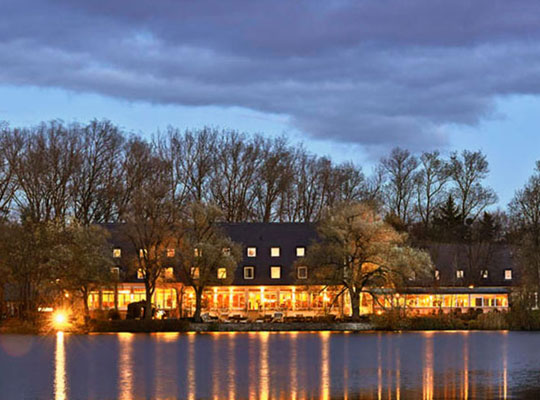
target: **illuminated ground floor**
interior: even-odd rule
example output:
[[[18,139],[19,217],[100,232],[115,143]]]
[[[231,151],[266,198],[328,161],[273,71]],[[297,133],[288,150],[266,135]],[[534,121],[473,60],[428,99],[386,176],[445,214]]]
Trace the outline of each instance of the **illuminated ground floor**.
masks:
[[[278,315],[281,318],[294,318],[323,316],[331,314],[340,317],[351,315],[351,309],[349,297],[342,287],[302,286],[229,286],[209,287],[203,294],[203,312],[223,320],[232,319],[254,319]],[[465,312],[471,308],[479,309],[485,312],[493,310],[506,310],[509,305],[509,291],[505,288],[442,288],[434,289],[422,288],[416,290],[411,288],[405,293],[386,292],[380,291],[376,294],[364,293],[361,297],[361,314],[381,313],[385,310],[397,307],[404,308],[411,313],[426,314],[440,311],[445,312],[458,311]],[[90,309],[94,311],[115,309],[123,313],[127,310],[128,304],[144,300],[146,296],[143,283],[123,283],[112,289],[105,289],[91,293],[89,301]],[[165,311],[170,317],[190,317],[195,309],[195,298],[193,289],[179,284],[168,284],[155,290],[152,302],[157,309]]]

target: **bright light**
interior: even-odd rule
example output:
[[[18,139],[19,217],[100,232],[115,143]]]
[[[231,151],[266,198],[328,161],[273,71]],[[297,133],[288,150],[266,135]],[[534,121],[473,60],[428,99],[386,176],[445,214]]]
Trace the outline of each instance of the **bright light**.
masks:
[[[53,322],[56,328],[61,328],[65,326],[67,322],[67,316],[64,312],[60,311],[58,311],[53,314]]]

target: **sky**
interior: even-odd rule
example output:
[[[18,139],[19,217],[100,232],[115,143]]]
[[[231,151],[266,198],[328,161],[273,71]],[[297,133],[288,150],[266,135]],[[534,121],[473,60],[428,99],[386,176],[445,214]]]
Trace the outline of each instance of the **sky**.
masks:
[[[417,152],[439,149],[445,155],[460,149],[481,150],[488,156],[491,172],[487,182],[499,193],[499,206],[504,208],[517,188],[525,183],[540,155],[540,4],[537,0],[511,2],[499,0],[454,1],[430,0],[243,1],[103,0],[1,0],[0,9],[0,119],[16,127],[54,119],[83,122],[96,118],[108,118],[127,130],[148,135],[169,125],[182,128],[217,127],[270,135],[287,135],[292,142],[301,142],[310,150],[338,161],[353,161],[367,172],[395,145]]]

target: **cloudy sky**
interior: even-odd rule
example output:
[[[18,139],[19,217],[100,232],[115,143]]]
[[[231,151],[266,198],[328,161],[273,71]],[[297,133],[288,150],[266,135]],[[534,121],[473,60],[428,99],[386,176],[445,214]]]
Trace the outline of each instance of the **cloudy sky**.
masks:
[[[286,134],[294,141],[301,141],[312,151],[363,165],[368,173],[375,160],[396,145],[415,151],[439,149],[444,153],[465,148],[484,151],[488,156],[492,170],[489,182],[500,195],[500,206],[505,206],[516,188],[526,181],[540,152],[540,1],[477,0],[277,1],[80,0],[1,0],[0,5],[0,119],[15,125],[26,125],[57,118],[83,122],[93,118],[107,118],[134,132],[153,132],[170,124],[180,127],[217,126],[272,135]]]

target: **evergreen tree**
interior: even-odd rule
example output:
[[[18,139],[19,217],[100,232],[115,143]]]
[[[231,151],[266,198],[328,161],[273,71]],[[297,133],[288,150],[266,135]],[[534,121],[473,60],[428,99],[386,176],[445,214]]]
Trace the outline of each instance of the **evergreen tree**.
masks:
[[[450,242],[459,241],[463,238],[463,231],[462,216],[458,208],[455,203],[453,196],[450,194],[447,199],[441,207],[439,207],[437,214],[434,219],[433,225],[434,231],[434,237],[442,241],[446,241]]]

